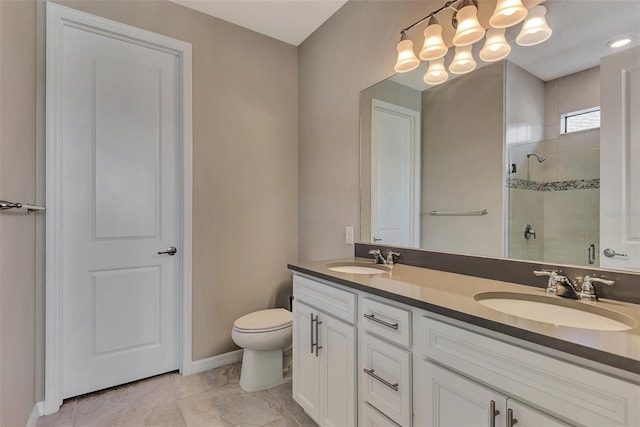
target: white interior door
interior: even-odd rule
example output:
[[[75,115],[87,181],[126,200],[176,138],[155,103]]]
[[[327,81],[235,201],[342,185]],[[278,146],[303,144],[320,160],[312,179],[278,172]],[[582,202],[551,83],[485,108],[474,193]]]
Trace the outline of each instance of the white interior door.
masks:
[[[601,232],[600,241],[601,247],[600,266],[604,268],[636,270],[640,271],[640,119],[640,46],[601,59],[601,162],[600,166],[601,184],[600,201],[601,207],[600,224]]]
[[[180,75],[178,58],[174,54],[148,47],[108,33],[70,26],[64,28],[62,60],[62,122],[61,157],[62,191],[62,369],[63,397],[73,396],[174,370],[179,367],[180,293],[180,154]],[[171,246],[178,246],[178,256],[157,254]]]
[[[419,246],[420,172],[420,112],[372,98],[371,137],[371,241],[394,245],[415,247]]]

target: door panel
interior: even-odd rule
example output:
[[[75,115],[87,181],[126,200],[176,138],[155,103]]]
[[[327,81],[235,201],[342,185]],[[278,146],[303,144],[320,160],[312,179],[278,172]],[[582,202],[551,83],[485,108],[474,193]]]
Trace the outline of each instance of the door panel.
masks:
[[[481,427],[490,426],[493,420],[495,426],[504,426],[506,422],[506,397],[430,362],[423,360],[419,364],[416,380],[421,390],[416,390],[416,419],[415,425],[427,425],[435,427]],[[495,402],[495,409],[500,412],[490,419],[490,406],[492,401]]]
[[[107,59],[96,59],[94,63],[95,143],[95,238],[140,237],[158,237],[159,225],[157,216],[160,212],[159,196],[161,169],[159,162],[160,134],[160,69],[133,63],[123,63]],[[121,173],[124,169],[134,173]]]
[[[62,170],[63,313],[63,397],[69,397],[178,369],[179,358],[180,250],[177,256],[157,255],[158,251],[180,244],[179,147],[179,87],[178,58],[172,54],[80,28],[65,27],[63,31],[62,78]]]
[[[319,359],[311,349],[311,344],[314,340],[311,321],[311,315],[317,316],[317,312],[301,302],[294,300],[293,319],[293,382],[292,386],[294,399],[305,411],[311,418],[318,419],[319,415],[320,381],[319,373],[320,367]]]
[[[600,220],[601,234],[600,240],[601,244],[600,268],[640,270],[640,123],[637,118],[640,117],[640,47],[637,47],[603,58],[601,62],[601,169],[601,190],[600,194],[601,210]],[[604,250],[608,248],[625,255],[609,257],[604,255]]]
[[[354,370],[355,362],[355,327],[342,322],[324,313],[320,313],[321,328],[317,343],[323,347],[319,350],[321,354],[322,367],[321,376],[326,382],[323,388],[325,393],[322,420],[322,425],[335,427],[354,425],[356,420],[355,407],[355,398],[356,392],[355,388],[356,378]]]
[[[519,427],[538,427],[542,426],[547,427],[568,427],[569,425],[541,412],[535,410],[510,398],[507,401],[507,408],[512,410],[515,421],[513,424]]]

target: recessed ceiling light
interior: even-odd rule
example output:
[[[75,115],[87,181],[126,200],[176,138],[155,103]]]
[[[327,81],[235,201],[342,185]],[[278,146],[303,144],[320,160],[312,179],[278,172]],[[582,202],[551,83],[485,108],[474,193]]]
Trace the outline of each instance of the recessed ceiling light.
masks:
[[[611,48],[617,48],[622,47],[630,43],[632,39],[630,38],[632,37],[623,37],[625,38],[621,38],[613,40],[607,43],[607,45]]]

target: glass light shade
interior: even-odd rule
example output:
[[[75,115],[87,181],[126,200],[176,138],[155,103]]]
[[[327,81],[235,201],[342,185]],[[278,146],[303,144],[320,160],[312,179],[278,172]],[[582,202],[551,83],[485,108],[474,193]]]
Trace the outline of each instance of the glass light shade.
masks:
[[[402,40],[398,43],[397,48],[398,54],[397,61],[394,68],[396,72],[403,73],[411,71],[418,67],[421,61],[415,56],[413,49],[413,41],[406,39],[408,40]]]
[[[427,26],[424,31],[424,42],[423,47],[419,54],[420,59],[427,61],[431,61],[445,56],[448,50],[448,49],[443,40],[442,35],[442,26],[436,23]]]
[[[455,74],[465,74],[470,72],[475,69],[477,64],[473,58],[472,51],[472,46],[467,46],[455,47],[455,55],[453,60],[448,70]]]
[[[515,25],[521,22],[526,17],[528,12],[520,0],[498,0],[496,7],[489,21],[490,26],[494,28],[507,28]]]
[[[468,5],[461,8],[456,14],[457,24],[457,29],[453,39],[453,44],[456,46],[465,46],[470,45],[480,40],[484,36],[485,30],[480,24],[477,17],[477,8],[473,5]]]
[[[440,58],[429,62],[429,66],[423,78],[424,82],[430,85],[436,85],[440,84],[444,82],[448,79],[448,74],[445,68],[444,63],[444,58]]]
[[[552,29],[548,26],[545,18],[546,10],[544,6],[539,5],[530,9],[520,32],[516,38],[516,43],[521,46],[531,46],[539,44],[547,40],[552,34]]]
[[[505,28],[492,28],[487,31],[485,44],[479,53],[480,58],[485,62],[494,62],[505,58],[511,52],[511,47],[507,42],[505,38]]]

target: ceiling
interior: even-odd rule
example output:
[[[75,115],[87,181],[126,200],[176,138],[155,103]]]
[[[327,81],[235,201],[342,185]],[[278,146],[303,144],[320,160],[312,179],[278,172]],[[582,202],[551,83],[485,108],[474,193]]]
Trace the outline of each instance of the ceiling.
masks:
[[[299,45],[341,7],[345,4],[347,0],[169,0],[181,5],[218,18],[276,39],[295,46]]]

